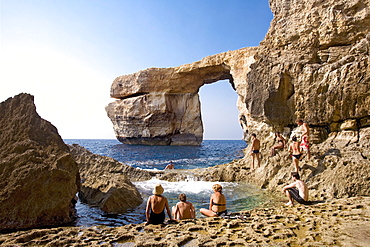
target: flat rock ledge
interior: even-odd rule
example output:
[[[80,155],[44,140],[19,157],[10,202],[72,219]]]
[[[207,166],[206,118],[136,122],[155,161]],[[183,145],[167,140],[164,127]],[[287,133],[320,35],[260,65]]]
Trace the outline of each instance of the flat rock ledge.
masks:
[[[370,241],[370,197],[352,197],[323,202],[309,206],[297,205],[293,207],[285,207],[281,201],[268,208],[259,208],[240,213],[245,217],[236,219],[210,218],[204,218],[193,220],[187,220],[162,226],[156,225],[135,224],[112,228],[102,226],[86,227],[63,227],[48,229],[37,229],[4,234],[0,235],[0,246],[7,246],[222,246],[363,246],[367,246]]]

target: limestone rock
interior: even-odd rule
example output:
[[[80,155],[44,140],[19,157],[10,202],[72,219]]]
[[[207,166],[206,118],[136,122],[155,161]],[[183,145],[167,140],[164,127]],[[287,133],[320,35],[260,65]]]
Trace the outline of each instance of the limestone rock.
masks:
[[[232,74],[244,74],[249,70],[249,66],[253,61],[254,48],[245,48],[237,51],[231,51],[207,57],[197,62],[180,66],[175,68],[152,68],[129,75],[120,76],[113,83],[111,89],[111,97],[119,99],[105,107],[107,113],[112,122],[118,140],[124,143],[131,144],[166,145],[199,145],[203,138],[203,130],[198,92],[201,86],[228,78],[233,86],[243,91],[241,84],[243,80],[233,78]]]
[[[122,174],[104,174],[98,177],[93,176],[89,176],[85,179],[83,181],[79,195],[80,199],[85,202],[93,206],[97,206],[98,207],[105,212],[112,214],[116,214],[125,213],[128,209],[132,209],[140,205],[143,201],[140,194],[136,188],[126,176]]]
[[[97,155],[82,147],[77,144],[69,145],[70,150],[74,157],[78,165],[82,180],[81,191],[80,189],[79,196],[81,200],[93,206],[96,206],[108,213],[116,214],[125,213],[129,209],[139,206],[143,201],[139,192],[131,182],[132,181],[141,181],[151,179],[153,174],[147,171],[138,169],[132,167],[117,161],[109,157]]]
[[[68,148],[60,137],[56,128],[49,122],[43,119],[38,115],[31,94],[20,94],[5,101],[0,104],[0,187],[0,230],[10,230],[61,225],[74,220],[74,210],[75,196],[79,188],[79,175],[77,166]]]
[[[202,141],[203,128],[200,116],[200,105],[198,95],[193,93],[179,94],[151,93],[119,100],[109,104],[106,108],[108,115],[114,124],[114,129],[118,140],[123,143],[130,144],[163,145],[199,145]]]

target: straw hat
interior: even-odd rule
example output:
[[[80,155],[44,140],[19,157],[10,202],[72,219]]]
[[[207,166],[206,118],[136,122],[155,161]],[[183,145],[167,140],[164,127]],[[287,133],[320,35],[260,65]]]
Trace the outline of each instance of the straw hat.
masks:
[[[164,191],[163,186],[162,188],[161,184],[157,184],[153,190],[153,194],[156,195],[161,195]]]

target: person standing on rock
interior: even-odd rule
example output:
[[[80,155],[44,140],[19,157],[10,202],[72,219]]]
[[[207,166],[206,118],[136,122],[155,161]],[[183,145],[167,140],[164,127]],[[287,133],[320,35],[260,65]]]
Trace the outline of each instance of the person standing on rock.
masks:
[[[251,149],[252,163],[251,167],[253,171],[255,169],[254,165],[255,161],[256,158],[257,160],[257,167],[261,166],[260,165],[260,159],[261,161],[260,152],[260,140],[256,138],[256,134],[252,133],[254,134],[251,134],[252,143],[251,144]]]
[[[275,145],[271,148],[271,152],[270,155],[271,157],[276,155],[276,149],[284,149],[286,144],[286,140],[285,139],[280,133],[281,132],[275,132],[275,136],[277,139],[277,144]]]
[[[226,203],[226,199],[224,195],[222,193],[222,186],[219,184],[213,184],[212,188],[214,192],[211,196],[210,198],[209,209],[203,208],[200,209],[200,212],[204,215],[210,217],[220,216],[224,216],[227,214]]]
[[[168,201],[166,197],[162,196],[162,194],[164,191],[163,187],[159,184],[157,184],[153,190],[153,195],[148,198],[146,209],[146,216],[147,224],[163,224],[165,219],[165,214],[164,210],[166,209],[168,215],[170,219],[171,220],[172,220],[172,216],[171,216],[169,208]]]
[[[172,212],[174,219],[180,220],[185,219],[195,219],[195,209],[192,203],[187,201],[186,200],[186,195],[182,193],[179,196],[180,203],[179,201],[176,205],[177,206],[173,206],[172,211]]]
[[[299,162],[302,156],[302,148],[301,148],[296,136],[294,136],[290,139],[292,139],[293,143],[290,144],[288,151],[291,153],[292,159],[293,164],[297,173],[299,172]]]
[[[285,205],[289,206],[293,206],[294,204],[294,200],[301,204],[307,204],[308,200],[308,187],[300,178],[299,174],[296,172],[292,172],[291,175],[294,182],[288,185],[283,188],[283,193],[285,193],[290,201]]]
[[[307,123],[303,122],[303,120],[299,119],[300,120],[296,120],[296,122],[300,128],[302,134],[301,135],[301,143],[300,145],[302,148],[307,154],[307,158],[310,159],[310,142],[309,144],[310,138],[310,129]]]

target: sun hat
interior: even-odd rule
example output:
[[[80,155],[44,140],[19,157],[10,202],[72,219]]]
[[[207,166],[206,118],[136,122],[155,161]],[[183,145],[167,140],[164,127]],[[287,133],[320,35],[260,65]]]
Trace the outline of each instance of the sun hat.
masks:
[[[164,191],[163,186],[162,188],[161,184],[157,184],[153,190],[153,194],[156,195],[161,195]]]

